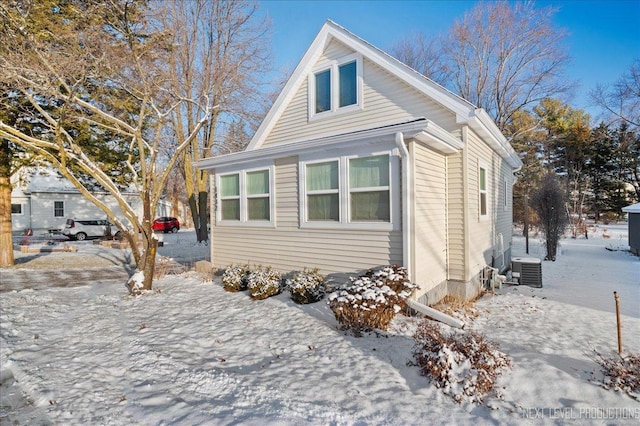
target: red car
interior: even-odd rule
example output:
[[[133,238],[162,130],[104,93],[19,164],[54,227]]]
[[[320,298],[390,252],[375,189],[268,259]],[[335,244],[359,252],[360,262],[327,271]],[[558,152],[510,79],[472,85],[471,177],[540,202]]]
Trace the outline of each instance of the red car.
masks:
[[[161,231],[165,233],[170,232],[177,233],[180,228],[180,225],[178,219],[174,217],[158,217],[153,222],[152,227],[154,231]]]

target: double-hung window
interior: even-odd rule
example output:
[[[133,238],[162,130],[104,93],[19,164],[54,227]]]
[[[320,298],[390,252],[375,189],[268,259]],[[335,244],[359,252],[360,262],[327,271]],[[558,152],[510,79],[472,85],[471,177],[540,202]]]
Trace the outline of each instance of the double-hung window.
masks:
[[[306,191],[307,213],[307,220],[312,221],[331,221],[338,222],[340,218],[339,168],[339,160],[326,162],[306,164]]]
[[[487,168],[480,164],[479,169],[478,177],[479,199],[479,214],[480,218],[484,218],[488,216],[487,181]]]
[[[218,187],[218,201],[217,222],[223,224],[232,224],[267,225],[273,223],[274,209],[272,183],[272,168],[267,168],[219,175],[217,183]]]
[[[54,217],[64,217],[64,201],[54,201]]]
[[[362,57],[354,54],[332,62],[314,71],[309,78],[309,115],[310,119],[362,108]]]
[[[301,226],[320,227],[347,227],[367,229],[374,228],[392,229],[393,203],[392,194],[397,191],[398,182],[393,181],[391,172],[395,159],[388,154],[363,156],[343,156],[335,159],[301,162]]]
[[[390,203],[389,168],[389,155],[381,155],[371,157],[349,159],[349,185],[350,207],[350,216],[351,221],[365,221],[390,222]]]

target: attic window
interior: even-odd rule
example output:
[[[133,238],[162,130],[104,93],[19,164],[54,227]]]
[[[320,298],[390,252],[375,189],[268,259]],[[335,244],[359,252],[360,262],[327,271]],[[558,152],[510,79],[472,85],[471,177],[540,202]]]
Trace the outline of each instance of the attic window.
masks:
[[[328,116],[338,113],[346,112],[362,108],[362,59],[360,55],[354,54],[336,60],[313,72],[309,79],[309,118],[311,119]]]

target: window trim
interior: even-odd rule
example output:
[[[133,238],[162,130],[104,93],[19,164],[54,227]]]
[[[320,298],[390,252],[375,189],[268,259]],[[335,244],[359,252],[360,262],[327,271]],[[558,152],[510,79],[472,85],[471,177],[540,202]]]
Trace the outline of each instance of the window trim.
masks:
[[[399,159],[395,150],[384,150],[373,152],[366,152],[330,157],[312,156],[299,159],[299,228],[314,229],[340,229],[386,231],[395,231],[400,229],[399,221],[401,213],[399,207],[400,201],[400,188]],[[387,155],[389,159],[389,185],[388,185],[390,209],[388,222],[366,221],[351,221],[351,189],[349,185],[349,163],[351,159],[373,157]],[[339,221],[318,221],[308,220],[307,194],[306,187],[306,165],[311,164],[325,163],[338,160],[339,180]],[[370,192],[372,188],[356,188],[355,192]],[[387,190],[387,187],[379,187],[383,190]]]
[[[276,227],[275,194],[275,180],[274,165],[267,165],[269,166],[256,167],[239,170],[235,170],[221,173],[216,173],[215,177],[216,193],[216,207],[215,214],[216,226],[236,226],[259,227]],[[268,170],[269,186],[269,220],[252,220],[248,218],[248,200],[251,198],[265,198],[264,194],[254,195],[256,194],[248,195],[246,186],[248,173]],[[240,210],[240,220],[222,219],[222,201],[220,181],[221,176],[239,175],[239,196],[227,197],[224,199],[235,199],[239,198]]]
[[[308,113],[309,121],[312,121],[340,114],[364,109],[363,98],[363,58],[361,54],[355,53],[331,61],[327,64],[314,68],[308,77]],[[352,62],[356,62],[356,103],[340,107],[340,84],[339,67]],[[328,111],[316,112],[316,75],[326,71],[330,71],[330,107]]]
[[[54,200],[53,203],[53,217],[56,218],[65,217],[65,204],[64,200]],[[57,215],[56,212],[58,210],[56,207],[57,202],[62,204],[61,211],[62,209],[62,213],[61,215]]]
[[[478,216],[479,220],[487,220],[489,217],[489,189],[488,168],[485,162],[479,160],[477,169],[478,173],[477,180],[478,196]],[[484,195],[485,201],[485,211],[483,215],[482,208],[482,195]],[[482,174],[481,170],[484,170],[484,187],[486,188],[482,189],[482,184],[481,180]]]

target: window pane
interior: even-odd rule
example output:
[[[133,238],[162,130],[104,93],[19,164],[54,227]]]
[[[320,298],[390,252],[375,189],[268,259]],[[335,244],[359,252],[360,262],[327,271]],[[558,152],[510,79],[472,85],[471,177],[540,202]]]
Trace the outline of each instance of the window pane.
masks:
[[[482,215],[486,215],[487,213],[487,194],[485,193],[481,193],[480,196],[480,214]]]
[[[479,175],[480,183],[480,190],[486,190],[486,171],[484,168],[480,168],[480,177]]]
[[[390,202],[389,191],[373,191],[371,192],[361,192],[351,193],[351,221],[375,221],[390,222]]]
[[[389,155],[378,156],[365,158],[351,159],[349,165],[350,188],[361,188],[387,186],[389,185]]]
[[[240,220],[240,203],[239,199],[233,199],[229,200],[221,200],[221,220]]]
[[[315,74],[315,112],[318,113],[331,110],[331,74],[330,69],[322,72]]]
[[[261,197],[259,198],[251,198],[247,200],[248,208],[248,220],[270,220],[269,197]]]
[[[239,196],[239,174],[234,174],[232,175],[220,176],[220,193],[222,197],[235,196]]]
[[[308,216],[308,220],[316,220],[339,221],[339,194],[335,193],[336,194],[326,194],[308,195],[307,200]]]
[[[22,204],[11,204],[11,214],[22,214]]]
[[[355,104],[357,103],[357,82],[356,61],[339,66],[339,106],[342,107]]]
[[[247,173],[247,183],[246,181],[248,195],[263,194],[269,194],[269,170],[261,170]]]
[[[312,164],[306,165],[306,187],[307,191],[327,190],[332,189],[338,189],[338,161],[324,163]]]

